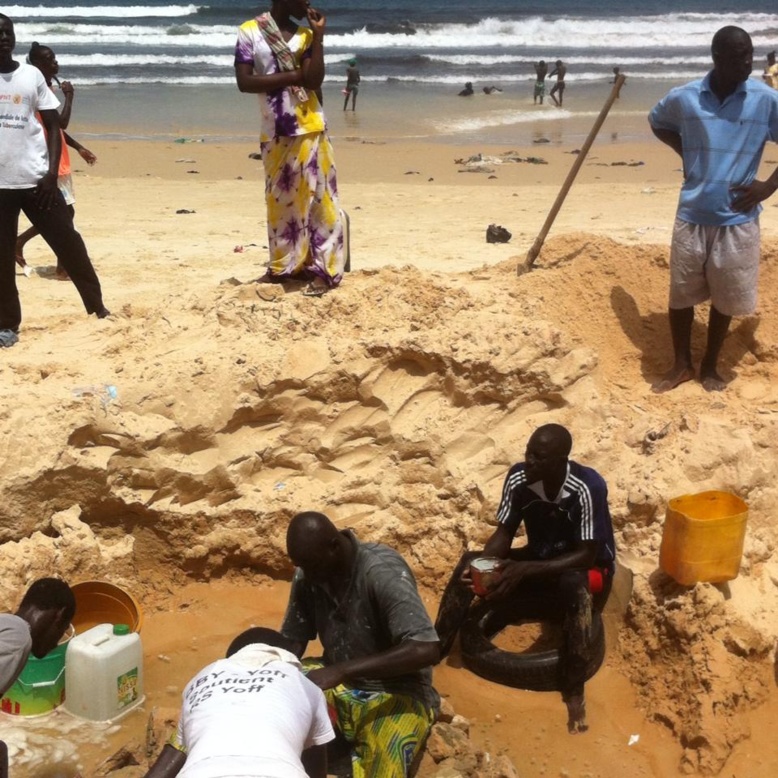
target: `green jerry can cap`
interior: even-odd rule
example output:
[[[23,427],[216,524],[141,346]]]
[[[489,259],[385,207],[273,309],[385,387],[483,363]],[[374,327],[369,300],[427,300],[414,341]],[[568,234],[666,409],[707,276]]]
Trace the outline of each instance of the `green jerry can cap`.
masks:
[[[113,634],[118,635],[126,635],[130,634],[130,629],[129,625],[125,624],[115,624],[113,627]]]

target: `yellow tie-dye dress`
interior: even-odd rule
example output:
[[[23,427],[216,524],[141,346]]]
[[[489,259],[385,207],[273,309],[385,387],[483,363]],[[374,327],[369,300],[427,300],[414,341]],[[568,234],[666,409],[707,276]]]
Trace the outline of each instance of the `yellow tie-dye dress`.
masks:
[[[306,100],[301,102],[290,88],[259,94],[261,117],[261,149],[266,179],[266,198],[270,257],[267,274],[272,279],[318,277],[331,288],[340,284],[344,267],[344,237],[337,188],[337,179],[332,146],[327,133],[323,111],[314,90],[307,90]],[[240,27],[235,52],[235,63],[251,64],[257,74],[279,73],[279,66],[256,21],[251,19]],[[309,28],[299,27],[287,44],[299,66],[310,50],[314,36]]]

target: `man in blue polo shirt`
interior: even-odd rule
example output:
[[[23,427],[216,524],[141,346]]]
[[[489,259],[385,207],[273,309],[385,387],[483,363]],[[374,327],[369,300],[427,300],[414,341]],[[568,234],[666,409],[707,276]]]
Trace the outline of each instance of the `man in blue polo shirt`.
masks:
[[[559,424],[547,424],[534,431],[527,444],[524,461],[510,468],[504,483],[501,501],[497,513],[497,527],[481,552],[467,552],[461,558],[444,592],[435,626],[440,639],[442,657],[449,652],[474,596],[469,568],[472,560],[480,556],[496,557],[501,560],[497,579],[485,596],[490,601],[515,601],[540,594],[561,607],[565,614],[564,644],[561,653],[561,691],[568,708],[568,729],[572,733],[585,731],[584,681],[590,655],[589,629],[592,608],[602,611],[610,592],[615,563],[615,544],[604,479],[594,470],[569,460],[573,440],[568,430]],[[522,522],[528,539],[525,546],[513,549],[512,543]]]
[[[706,391],[721,391],[727,383],[718,373],[718,357],[733,316],[750,314],[755,310],[760,251],[759,215],[762,202],[778,189],[778,167],[765,182],[755,179],[766,140],[778,141],[778,92],[749,77],[752,70],[753,45],[746,31],[729,25],[717,31],[712,40],[713,69],[704,78],[671,90],[651,111],[648,118],[654,134],[682,157],[684,176],[671,246],[669,316],[675,360],[669,372],[653,385],[654,392],[665,392],[695,377],[691,353],[691,333],[695,305],[709,299],[711,304],[706,350],[700,366],[700,380]]]

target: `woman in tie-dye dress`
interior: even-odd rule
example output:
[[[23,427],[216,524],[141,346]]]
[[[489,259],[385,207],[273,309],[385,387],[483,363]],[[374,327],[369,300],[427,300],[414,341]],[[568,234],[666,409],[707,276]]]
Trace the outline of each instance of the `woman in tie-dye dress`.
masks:
[[[281,281],[292,277],[311,280],[305,293],[319,295],[337,286],[343,277],[344,241],[332,147],[327,133],[324,114],[317,94],[324,77],[323,41],[325,18],[304,0],[273,0],[270,12],[244,23],[239,30],[235,54],[236,80],[240,91],[259,94],[261,114],[261,149],[266,178],[266,193],[270,255],[266,280]],[[311,28],[299,26],[292,18],[307,17]]]

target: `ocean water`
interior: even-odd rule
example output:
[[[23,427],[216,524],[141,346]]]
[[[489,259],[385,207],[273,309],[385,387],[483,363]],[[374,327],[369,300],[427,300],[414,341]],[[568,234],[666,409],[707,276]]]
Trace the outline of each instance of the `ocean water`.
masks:
[[[503,142],[540,131],[560,135],[567,126],[579,134],[607,96],[613,66],[619,66],[629,79],[614,113],[627,135],[643,132],[646,108],[673,85],[704,75],[710,64],[709,47],[713,32],[727,23],[749,30],[755,45],[755,72],[761,70],[766,52],[778,47],[778,5],[772,0],[689,0],[685,1],[561,0],[555,3],[515,0],[390,0],[333,0],[316,5],[327,17],[325,98],[333,133]],[[180,3],[157,0],[46,2],[26,0],[2,9],[16,22],[17,57],[23,57],[33,39],[54,48],[64,77],[77,87],[76,121],[100,132],[138,136],[194,132],[214,136],[253,136],[256,108],[248,97],[236,94],[231,56],[238,25],[270,5],[226,0]],[[551,63],[561,57],[568,65],[565,111],[532,107],[533,63],[541,58]],[[345,64],[350,57],[357,57],[362,77],[357,116],[339,116]],[[476,98],[453,100],[465,81],[474,82]],[[497,85],[503,92],[487,96],[479,90],[483,85]]]

